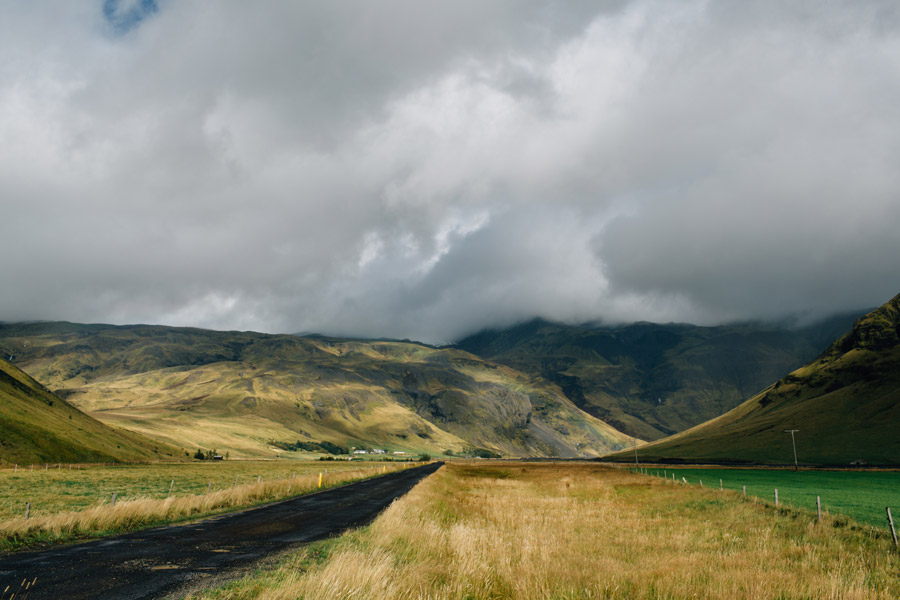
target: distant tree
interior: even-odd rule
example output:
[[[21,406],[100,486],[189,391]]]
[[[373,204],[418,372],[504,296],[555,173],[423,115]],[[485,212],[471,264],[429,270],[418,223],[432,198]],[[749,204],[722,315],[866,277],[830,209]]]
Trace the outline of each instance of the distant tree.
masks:
[[[206,459],[206,455],[204,454],[203,450],[198,448],[197,452],[195,453],[193,457],[198,460],[204,460]]]

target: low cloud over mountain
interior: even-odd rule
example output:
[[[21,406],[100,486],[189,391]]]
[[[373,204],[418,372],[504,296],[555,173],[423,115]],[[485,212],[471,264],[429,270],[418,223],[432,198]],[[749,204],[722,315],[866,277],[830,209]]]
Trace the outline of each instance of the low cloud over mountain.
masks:
[[[0,9],[0,235],[4,254],[0,320],[61,319],[417,338],[429,342],[448,341],[487,325],[503,325],[535,315],[558,320],[679,320],[706,324],[806,312],[809,317],[879,304],[895,293],[900,274],[900,171],[900,10],[894,2],[514,2],[257,4],[110,0],[103,2],[20,3]]]

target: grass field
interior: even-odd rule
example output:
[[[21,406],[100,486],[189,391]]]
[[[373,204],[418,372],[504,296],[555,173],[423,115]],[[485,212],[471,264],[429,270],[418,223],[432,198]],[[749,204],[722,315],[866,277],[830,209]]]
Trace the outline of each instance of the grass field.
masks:
[[[32,517],[68,510],[78,510],[109,501],[112,493],[117,493],[117,501],[139,498],[163,499],[169,495],[169,488],[174,479],[173,495],[205,494],[208,486],[212,492],[233,487],[237,476],[238,485],[255,483],[260,476],[266,481],[319,472],[337,473],[362,469],[378,464],[352,461],[217,461],[207,462],[110,466],[105,467],[83,466],[77,470],[70,470],[66,464],[58,468],[54,465],[45,471],[43,465],[36,466],[33,471],[21,467],[16,474],[8,469],[0,471],[0,520],[20,516],[24,513],[24,502],[30,502]]]
[[[900,472],[846,471],[797,471],[781,469],[692,468],[648,467],[645,472],[653,476],[666,474],[670,480],[673,473],[678,481],[683,477],[691,484],[718,488],[721,480],[724,489],[742,492],[742,486],[747,486],[747,494],[774,503],[774,489],[778,489],[780,502],[786,505],[812,511],[816,511],[816,495],[821,497],[823,511],[848,516],[859,522],[878,527],[886,527],[886,507],[890,506],[893,513],[900,517]]]
[[[331,598],[414,599],[653,599],[884,599],[900,597],[900,557],[886,534],[867,527],[853,527],[829,516],[820,524],[801,515],[696,486],[674,486],[663,481],[596,464],[450,463],[384,512],[371,526],[307,547],[284,559],[278,568],[260,572],[220,588],[197,593],[190,598],[258,600]]]
[[[221,462],[174,464],[170,463],[69,469],[41,468],[0,471],[0,551],[19,549],[43,542],[61,541],[106,535],[216,513],[312,491],[318,488],[321,472],[323,488],[407,467],[411,463],[344,461],[225,461]],[[25,519],[26,502],[31,503],[29,518]],[[113,492],[117,495],[115,507],[111,506]]]

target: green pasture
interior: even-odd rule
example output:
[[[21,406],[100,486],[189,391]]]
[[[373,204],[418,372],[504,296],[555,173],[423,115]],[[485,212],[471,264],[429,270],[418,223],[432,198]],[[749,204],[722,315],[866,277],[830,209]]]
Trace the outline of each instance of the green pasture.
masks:
[[[723,489],[742,492],[742,486],[746,486],[748,497],[754,497],[774,503],[774,490],[778,489],[780,504],[800,509],[816,511],[816,496],[820,496],[823,510],[833,514],[842,514],[862,523],[879,527],[886,526],[886,507],[890,507],[895,517],[895,523],[900,527],[900,471],[836,471],[771,469],[647,467],[643,469],[648,475],[662,477],[664,473],[671,482],[673,473],[678,482],[682,483],[682,476],[690,484],[719,489],[721,479]]]
[[[174,479],[173,495],[205,494],[208,487],[213,491],[234,486],[236,477],[238,485],[254,483],[262,476],[263,481],[288,478],[305,474],[332,473],[369,467],[375,464],[358,461],[283,461],[232,461],[193,463],[171,463],[105,466],[81,465],[79,469],[65,465],[51,465],[45,470],[44,465],[21,468],[16,473],[11,469],[0,470],[0,520],[24,514],[25,502],[31,502],[31,516],[70,510],[78,510],[109,501],[113,492],[119,500],[138,498],[166,498]]]

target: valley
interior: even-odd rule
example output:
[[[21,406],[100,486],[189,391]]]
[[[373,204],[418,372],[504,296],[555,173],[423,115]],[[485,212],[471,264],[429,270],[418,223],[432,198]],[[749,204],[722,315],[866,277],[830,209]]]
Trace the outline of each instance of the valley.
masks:
[[[781,324],[751,323],[707,327],[685,324],[636,323],[621,325],[586,324],[567,325],[536,319],[505,330],[486,330],[457,342],[456,347],[556,384],[577,406],[624,432],[646,440],[656,440],[684,430],[725,413],[784,375],[817,357],[834,340],[848,331],[860,313],[841,314],[804,326]]]

